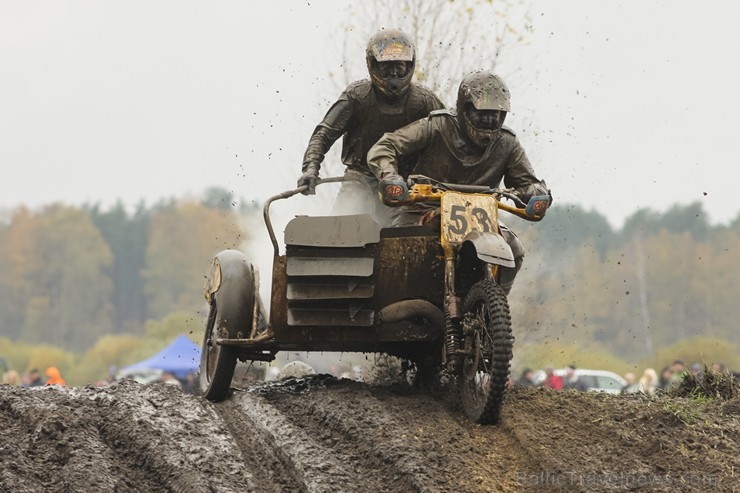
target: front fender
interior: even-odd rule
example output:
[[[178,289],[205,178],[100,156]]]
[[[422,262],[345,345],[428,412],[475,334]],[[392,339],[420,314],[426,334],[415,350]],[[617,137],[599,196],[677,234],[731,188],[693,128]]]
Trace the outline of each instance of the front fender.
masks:
[[[216,303],[216,326],[220,337],[235,338],[247,338],[251,332],[255,301],[256,287],[254,268],[242,252],[235,250],[223,250],[213,257],[204,287],[204,295],[209,304]]]
[[[475,231],[466,236],[463,243],[471,243],[475,249],[478,258],[486,263],[500,265],[506,267],[515,267],[515,262],[512,250],[502,235],[496,233]]]

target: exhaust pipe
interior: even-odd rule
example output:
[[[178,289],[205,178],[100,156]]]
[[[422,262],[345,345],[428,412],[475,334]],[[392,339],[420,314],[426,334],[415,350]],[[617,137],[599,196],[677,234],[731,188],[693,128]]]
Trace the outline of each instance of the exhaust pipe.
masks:
[[[392,304],[385,307],[379,311],[380,322],[395,323],[415,317],[422,317],[431,323],[441,333],[444,331],[445,323],[444,313],[436,306],[430,302],[425,300],[414,299],[401,301]]]

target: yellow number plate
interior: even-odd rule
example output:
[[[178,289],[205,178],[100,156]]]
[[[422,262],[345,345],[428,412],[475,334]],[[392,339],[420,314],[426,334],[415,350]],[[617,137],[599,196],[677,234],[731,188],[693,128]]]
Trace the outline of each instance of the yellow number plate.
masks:
[[[468,234],[474,231],[489,232],[498,232],[497,204],[495,199],[490,195],[474,194],[466,194],[454,192],[448,192],[443,195],[441,202],[442,241],[451,244],[460,244]]]

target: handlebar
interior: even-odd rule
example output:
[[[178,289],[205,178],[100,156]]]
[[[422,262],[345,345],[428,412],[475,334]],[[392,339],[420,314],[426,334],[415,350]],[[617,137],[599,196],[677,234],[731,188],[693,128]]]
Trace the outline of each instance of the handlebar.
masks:
[[[288,198],[308,190],[308,184],[294,189],[285,191],[269,198],[266,201],[263,208],[263,216],[268,232],[269,236],[274,248],[275,257],[279,255],[279,247],[269,215],[269,210],[270,206],[274,201]],[[346,178],[342,176],[343,177],[331,177],[317,180],[316,186],[327,183],[334,183],[348,181],[359,181]]]
[[[527,212],[527,205],[509,189],[501,189],[480,185],[452,184],[438,181],[423,175],[409,175],[407,182],[410,191],[408,199],[391,203],[383,202],[389,206],[395,206],[410,205],[416,203],[438,203],[446,191],[455,191],[465,193],[476,193],[492,195],[497,200],[499,208],[528,221],[537,222],[543,219],[544,214],[536,214]],[[500,199],[505,197],[514,202],[515,206],[504,203]]]
[[[448,191],[455,191],[463,193],[479,193],[492,195],[497,199],[499,208],[528,221],[536,222],[542,220],[544,215],[532,214],[528,213],[524,202],[509,189],[498,189],[480,185],[451,184],[438,181],[422,175],[410,175],[407,181],[410,188],[410,194],[407,200],[385,205],[392,206],[408,205],[424,202],[439,202],[443,194]],[[274,251],[275,256],[279,256],[279,247],[269,215],[270,205],[275,201],[292,197],[307,190],[309,186],[305,185],[300,187],[282,192],[267,199],[263,208],[263,216]],[[336,183],[348,181],[361,181],[341,176],[324,178],[317,181],[316,186],[328,183]],[[501,196],[513,201],[516,206],[512,206],[501,201]]]

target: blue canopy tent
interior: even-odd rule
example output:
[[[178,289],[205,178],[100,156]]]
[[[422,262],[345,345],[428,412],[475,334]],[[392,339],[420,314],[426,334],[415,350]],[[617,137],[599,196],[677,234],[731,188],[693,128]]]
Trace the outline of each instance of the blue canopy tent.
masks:
[[[171,342],[169,346],[153,356],[144,360],[121,369],[121,372],[127,373],[138,370],[160,369],[160,370],[171,373],[176,377],[183,380],[189,373],[197,371],[199,367],[201,350],[200,346],[194,343],[184,334],[181,334]]]

